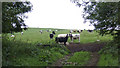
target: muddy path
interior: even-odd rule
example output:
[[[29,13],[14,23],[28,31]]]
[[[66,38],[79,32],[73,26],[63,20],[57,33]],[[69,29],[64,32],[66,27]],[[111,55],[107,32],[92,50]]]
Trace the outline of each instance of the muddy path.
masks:
[[[51,66],[55,66],[62,67],[65,62],[67,62],[68,59],[72,56],[73,56],[73,53],[71,53],[67,55],[60,59]]]
[[[65,46],[72,52],[72,53],[82,51],[86,51],[93,52],[97,52],[102,48],[104,48],[102,47],[106,44],[104,43],[90,43],[86,44],[74,43],[69,43],[71,44]]]
[[[91,56],[91,58],[85,66],[96,66],[99,60],[99,54],[96,52],[92,52],[90,56]]]
[[[85,66],[96,66],[96,64],[97,64],[99,60],[99,56],[98,51],[103,48],[104,45],[105,47],[105,43],[91,43],[85,44],[75,43],[71,43],[68,45],[65,46],[71,51],[71,54],[67,55],[55,62],[56,63],[51,66],[57,66],[62,67],[63,66],[63,62],[64,63],[76,52],[82,51],[86,51],[91,52],[91,56],[90,54],[91,58]]]

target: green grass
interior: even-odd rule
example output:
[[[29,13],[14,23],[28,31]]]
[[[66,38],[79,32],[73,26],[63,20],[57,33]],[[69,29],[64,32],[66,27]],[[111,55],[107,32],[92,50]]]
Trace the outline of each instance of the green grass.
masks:
[[[100,59],[99,63],[98,61],[98,66],[118,66],[119,65],[118,62],[118,56],[112,56],[112,54],[101,54]]]
[[[11,65],[14,66],[44,66],[50,65],[57,60],[70,53],[70,52],[64,45],[60,45],[55,42],[55,36],[56,38],[58,34],[65,34],[69,33],[69,30],[57,29],[60,30],[56,32],[56,35],[55,35],[53,40],[50,40],[49,35],[52,32],[47,32],[45,31],[49,28],[45,29],[47,28],[30,28],[26,31],[22,31],[24,32],[22,36],[20,32],[13,34],[16,36],[15,39],[14,41],[13,38],[10,37],[11,34],[7,34],[4,38],[4,34],[3,37],[2,42],[3,58],[3,66]],[[95,31],[91,33],[87,32],[88,31],[83,31],[80,35],[81,38],[80,43],[82,43],[83,44],[96,42],[98,34]],[[78,55],[80,54],[81,56],[80,57],[84,59],[83,60],[79,58],[77,59],[79,60],[87,62],[87,61],[89,57],[84,58],[82,57],[88,56],[88,53],[84,52],[80,52],[80,53],[75,53],[75,55],[74,57],[71,57],[74,59],[69,60],[74,62],[75,59],[75,56],[80,56]],[[112,36],[108,35],[106,36],[99,36],[99,40],[100,38],[101,42],[103,42],[107,41],[112,40]],[[46,45],[44,44],[48,44],[51,46],[49,47],[44,47],[41,45]],[[39,31],[42,29],[43,31],[43,32],[41,35]],[[77,43],[78,41],[79,40],[74,40],[74,43]],[[84,63],[84,62],[82,63],[81,64],[78,60],[79,65],[85,64]],[[70,38],[69,37],[68,42],[71,42]],[[56,29],[52,29],[50,30],[54,30]],[[36,46],[39,45],[41,46]],[[82,53],[83,55],[81,55]]]
[[[2,51],[3,49],[3,66],[45,66],[50,65],[58,59],[62,58],[65,54],[66,56],[70,51],[63,45],[52,45],[49,47],[45,47],[41,45],[42,46],[37,46],[35,42],[35,44],[26,42],[26,43],[20,40],[19,41],[17,40],[12,40],[8,38],[10,37],[3,36],[2,42],[3,44]]]
[[[118,62],[119,64],[118,60],[119,56],[118,58],[118,44],[117,44],[113,42],[108,42],[110,43],[106,45],[103,49],[99,51],[100,57],[100,59],[98,60],[100,60],[97,65],[100,66],[118,66],[119,65]]]
[[[39,31],[42,30],[38,28],[32,29],[33,28],[26,30],[28,31],[23,31],[24,33],[22,36],[20,32],[16,33],[15,32],[16,40],[21,40],[25,42],[30,42],[34,43],[39,42],[40,43],[44,43],[44,44],[49,42],[50,40],[52,42],[49,37],[49,34],[52,32],[46,32],[46,29],[42,29],[43,31],[43,32],[41,35]],[[58,34],[63,33],[68,33],[67,30],[61,30],[55,33],[57,34],[53,37],[56,37]],[[50,30],[54,30],[56,29],[52,29]],[[53,43],[55,43],[54,40]],[[11,35],[10,33],[9,36]]]
[[[81,34],[80,38],[80,42],[83,43],[92,43],[96,41],[98,39],[102,42],[109,41],[107,40],[112,40],[112,36],[109,35],[103,36],[98,35],[98,33],[94,31],[91,33],[90,33],[87,31],[83,31]]]
[[[67,62],[72,62],[74,64],[66,64],[67,66],[72,65],[73,66],[77,65],[75,66],[82,66],[86,64],[90,58],[90,52],[81,51],[79,52],[74,53],[74,54],[71,58],[70,56],[70,60],[69,58]]]
[[[25,42],[30,42],[34,43],[38,42],[36,43],[40,42],[38,43],[43,43],[43,44],[51,42],[56,44],[54,40],[55,38],[56,37],[57,37],[58,34],[68,34],[69,32],[69,30],[57,29],[60,30],[56,32],[56,36],[55,34],[53,41],[50,40],[49,35],[51,32],[46,32],[47,29],[43,28],[30,28],[26,31],[22,31],[25,33],[21,36],[21,33],[20,32],[16,33],[15,32],[16,40],[21,40]],[[99,36],[98,34],[96,31],[94,31],[91,33],[90,33],[87,31],[83,31],[80,35],[80,43],[84,43],[82,44],[87,43],[91,43],[95,42],[98,38],[99,37],[99,41],[100,40],[104,42],[107,41],[112,40],[112,36],[108,35],[104,36]],[[39,31],[42,29],[43,30],[43,34],[39,34],[41,33]],[[73,43],[78,43],[78,39],[73,41],[75,42]],[[69,37],[68,42],[71,42],[70,38]],[[52,29],[50,30],[54,30],[56,29]],[[9,36],[11,35],[10,33]]]

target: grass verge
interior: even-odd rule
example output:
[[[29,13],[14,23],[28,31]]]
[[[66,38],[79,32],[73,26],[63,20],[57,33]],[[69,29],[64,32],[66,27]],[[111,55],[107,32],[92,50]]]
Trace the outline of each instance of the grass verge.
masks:
[[[99,61],[97,65],[98,66],[118,66],[119,65],[118,62],[119,64],[118,59],[118,44],[117,44],[113,42],[109,42],[103,49],[99,51],[100,57]]]
[[[78,52],[75,52],[73,56],[71,57],[69,58],[71,59],[68,59],[67,63],[63,64],[66,66],[82,66],[86,64],[91,57],[90,56],[90,52],[82,51]]]

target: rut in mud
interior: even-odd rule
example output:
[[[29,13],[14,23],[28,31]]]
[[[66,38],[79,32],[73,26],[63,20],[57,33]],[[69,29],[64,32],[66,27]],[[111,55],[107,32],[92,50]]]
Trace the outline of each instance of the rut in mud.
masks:
[[[85,66],[96,66],[96,65],[99,60],[99,54],[97,52],[101,49],[102,49],[105,44],[106,43],[91,43],[85,44],[75,43],[71,43],[68,45],[65,46],[71,51],[71,54],[67,55],[61,59],[60,59],[56,62],[54,62],[56,63],[51,66],[58,66],[62,67],[63,66],[63,62],[65,62],[76,52],[82,51],[86,51],[91,52],[91,56],[90,54],[91,58]]]

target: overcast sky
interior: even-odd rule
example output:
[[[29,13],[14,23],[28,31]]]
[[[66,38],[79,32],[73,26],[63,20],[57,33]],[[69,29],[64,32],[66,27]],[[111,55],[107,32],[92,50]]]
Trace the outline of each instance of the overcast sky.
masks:
[[[84,24],[83,21],[85,20],[83,19],[81,13],[82,15],[82,8],[79,7],[74,4],[75,3],[70,2],[70,0],[31,0],[29,1],[33,4],[33,8],[32,12],[30,12],[27,14],[28,18],[26,19],[25,20],[26,25],[28,25],[28,27],[32,27],[47,28],[54,28],[69,29],[91,29],[95,28],[93,26],[89,26],[89,23]]]

